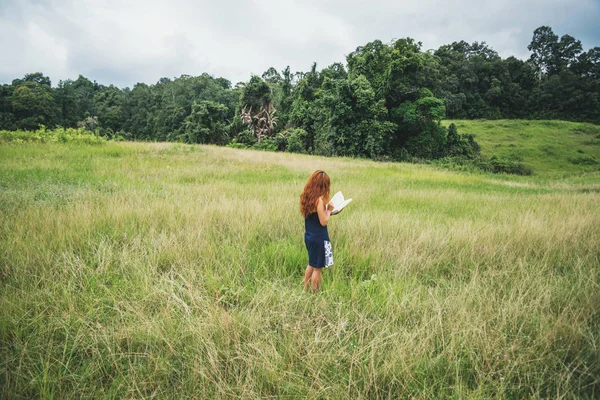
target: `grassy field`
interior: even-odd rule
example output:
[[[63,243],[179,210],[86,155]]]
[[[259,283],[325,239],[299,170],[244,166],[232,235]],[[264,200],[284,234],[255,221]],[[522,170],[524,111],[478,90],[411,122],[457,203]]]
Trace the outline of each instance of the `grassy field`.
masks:
[[[561,121],[509,120],[456,120],[452,121],[444,121],[445,126],[455,122],[459,132],[474,134],[483,155],[490,157],[494,155],[521,162],[532,167],[535,175],[556,177],[593,171],[600,171],[600,126],[591,124]]]
[[[109,142],[102,144],[0,144],[0,398],[421,398],[598,398],[600,394],[600,174],[594,173],[558,179],[457,173],[423,165],[396,164],[175,144]],[[297,199],[308,176],[319,167],[331,175],[333,192],[341,190],[355,201],[329,224],[336,264],[324,272],[322,291],[316,295],[302,292],[302,279],[307,260]]]

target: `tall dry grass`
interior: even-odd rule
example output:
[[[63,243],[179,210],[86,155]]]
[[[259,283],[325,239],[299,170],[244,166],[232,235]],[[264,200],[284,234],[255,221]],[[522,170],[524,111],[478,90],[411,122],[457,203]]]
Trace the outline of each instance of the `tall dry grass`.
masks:
[[[550,182],[527,178],[464,175],[421,166],[169,144],[111,143],[102,146],[21,144],[0,147],[0,398],[122,397],[127,398],[287,397],[292,398],[592,398],[600,396],[600,222],[598,182]],[[315,296],[302,292],[302,276],[307,260],[297,199],[308,175],[319,167],[332,177],[333,191],[341,190],[355,201],[329,224],[336,264],[324,272],[322,291]]]

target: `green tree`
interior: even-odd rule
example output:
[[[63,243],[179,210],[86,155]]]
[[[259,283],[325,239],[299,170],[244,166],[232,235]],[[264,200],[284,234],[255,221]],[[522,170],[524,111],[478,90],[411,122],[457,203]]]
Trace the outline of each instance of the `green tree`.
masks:
[[[277,120],[274,115],[276,111],[273,106],[273,95],[271,87],[263,80],[257,76],[253,76],[243,90],[241,97],[242,108],[241,115],[242,121],[250,126],[255,136],[259,142],[266,137],[272,137],[275,133],[275,128]]]
[[[325,147],[329,146],[326,131],[328,109],[322,105],[322,93],[321,86],[323,82],[323,78],[316,69],[316,63],[313,63],[310,71],[306,73],[295,73],[299,79],[292,93],[292,103],[290,108],[288,125],[301,128],[307,133],[303,138],[305,149],[310,152],[316,152],[316,142],[317,134],[321,132],[322,140],[319,142]],[[333,155],[333,149],[323,148],[317,152],[326,155]]]
[[[269,69],[262,74],[262,79],[267,83],[276,85],[281,83],[283,79],[279,73],[275,68],[271,67]]]
[[[14,90],[14,86],[5,84],[0,86],[0,130],[11,130],[16,129],[14,111],[12,105],[12,97]]]
[[[581,42],[569,35],[563,35],[560,40],[556,45],[553,52],[552,67],[551,73],[558,73],[564,69],[573,67],[576,64],[578,57],[582,52],[582,47]]]
[[[541,79],[543,74],[553,70],[555,58],[555,53],[558,42],[558,37],[549,26],[541,26],[534,31],[533,37],[531,42],[527,47],[532,53],[529,60],[535,66],[538,73],[538,79]]]
[[[411,155],[422,158],[437,158],[446,154],[446,137],[445,130],[440,124],[441,119],[445,117],[445,106],[443,100],[433,97],[433,94],[428,89],[421,89],[415,102],[407,101],[403,103],[398,107],[392,110],[393,115],[399,126],[398,135],[395,139],[395,143],[394,147],[398,149],[404,147]]]
[[[184,124],[185,135],[184,140],[189,143],[208,143],[225,144],[228,140],[227,132],[228,120],[230,116],[229,108],[225,105],[211,101],[203,100],[194,102],[190,115],[186,117]]]
[[[43,125],[51,127],[56,124],[58,112],[50,84],[50,80],[41,73],[26,74],[24,79],[17,79],[13,81],[12,105],[13,113],[16,123],[16,127],[21,129],[32,130],[37,129],[39,125]]]
[[[110,85],[111,86],[101,88],[94,96],[94,108],[97,113],[97,117],[100,125],[101,132],[107,136],[112,137],[116,132],[120,131],[124,127],[125,117],[123,113],[123,104],[125,100],[125,96],[122,90],[117,87]]]
[[[100,85],[80,75],[75,81],[71,80],[60,81],[57,88],[54,91],[55,100],[59,109],[60,117],[60,125],[67,127],[75,127],[79,121],[83,120],[87,116],[91,116],[96,114],[94,102],[94,96],[101,89]]]
[[[36,72],[34,73],[30,73],[25,75],[23,79],[16,79],[12,81],[13,86],[18,86],[25,83],[35,83],[44,86],[51,87],[51,81],[49,77],[45,76],[40,72]]]
[[[352,79],[335,79],[325,78],[322,89],[322,105],[328,110],[327,115],[326,136],[319,139],[329,141],[336,154],[373,158],[381,158],[389,154],[389,147],[391,136],[397,126],[387,120],[387,111],[383,99],[378,99],[371,85],[364,75],[360,75]]]
[[[449,125],[446,140],[446,150],[445,155],[454,156],[459,156],[467,158],[473,158],[479,154],[480,149],[479,145],[475,141],[473,135],[467,134],[460,135],[454,123]]]

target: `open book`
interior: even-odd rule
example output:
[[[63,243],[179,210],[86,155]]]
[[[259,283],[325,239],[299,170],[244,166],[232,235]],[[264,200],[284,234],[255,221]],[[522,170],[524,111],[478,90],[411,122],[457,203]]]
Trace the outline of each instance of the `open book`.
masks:
[[[334,207],[333,211],[332,209],[331,215],[335,215],[342,211],[342,209],[346,207],[352,200],[351,198],[349,199],[344,199],[344,197],[341,191],[339,191],[331,198],[330,202]]]

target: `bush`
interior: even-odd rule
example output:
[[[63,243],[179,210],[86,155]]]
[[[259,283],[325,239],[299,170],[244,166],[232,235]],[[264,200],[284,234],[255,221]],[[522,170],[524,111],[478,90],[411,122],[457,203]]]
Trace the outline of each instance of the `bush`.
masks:
[[[533,175],[533,168],[530,166],[510,159],[493,156],[489,159],[481,157],[473,158],[468,158],[461,156],[450,156],[431,161],[427,162],[427,163],[444,167],[449,169],[461,171],[474,172],[480,171],[494,173],[503,173],[521,175]]]
[[[571,128],[569,132],[576,134],[587,134],[592,135],[597,133],[600,131],[600,127],[594,125],[588,124],[578,124],[580,125]]]
[[[512,160],[505,158],[499,158],[494,155],[487,161],[481,161],[480,164],[484,170],[494,173],[504,173],[522,175],[532,175],[533,171],[532,167],[522,163]]]
[[[430,164],[440,166],[449,169],[457,171],[468,172],[481,172],[486,170],[480,165],[480,160],[468,159],[464,157],[460,156],[450,156],[442,158],[435,160],[427,162]]]
[[[480,147],[474,138],[474,135],[470,134],[459,135],[455,124],[450,124],[447,135],[446,142],[446,154],[449,156],[463,156],[467,158],[474,158],[480,153]]]
[[[316,135],[314,145],[314,152],[316,155],[327,156],[333,156],[337,155],[334,147],[332,143],[329,139],[328,132],[324,130]]]
[[[237,134],[237,136],[231,141],[238,143],[243,144],[249,147],[257,143],[257,138],[255,137],[253,132],[249,129],[245,129]]]
[[[226,147],[238,149],[245,149],[249,147],[249,146],[243,143],[238,142],[235,138],[231,142],[226,145]]]
[[[405,149],[407,148],[402,147],[402,148],[394,150],[393,157],[394,160],[400,162],[414,162],[414,157],[410,155],[410,153]]]
[[[5,143],[22,143],[27,142],[32,143],[36,142],[45,143],[53,142],[58,143],[66,143],[70,142],[88,144],[93,144],[93,145],[105,143],[106,139],[92,132],[87,131],[83,128],[66,128],[58,127],[52,130],[47,130],[42,124],[36,131],[25,131],[21,130],[13,131],[0,131],[0,142]]]
[[[434,124],[430,124],[417,135],[409,138],[405,146],[410,154],[418,158],[431,159],[439,158],[444,155],[447,141],[445,128]]]
[[[307,133],[304,129],[298,128],[292,128],[294,129],[289,129],[284,132],[284,136],[287,142],[285,148],[286,152],[297,153],[305,153],[306,151],[303,144],[306,137]]]
[[[122,130],[120,130],[113,136],[112,140],[115,141],[122,141],[126,140],[131,139],[131,135],[128,133]]]
[[[598,164],[598,162],[594,157],[590,156],[580,156],[576,157],[573,157],[568,159],[572,164],[581,165],[594,165]]]
[[[78,122],[77,125],[78,128],[82,128],[86,130],[94,133],[99,126],[99,123],[98,118],[94,116],[94,117],[89,116],[85,118],[84,119],[84,120]]]
[[[256,142],[252,147],[254,149],[270,151],[277,151],[279,147],[279,144],[277,140],[272,138],[267,138],[269,139],[264,139],[260,142]]]

